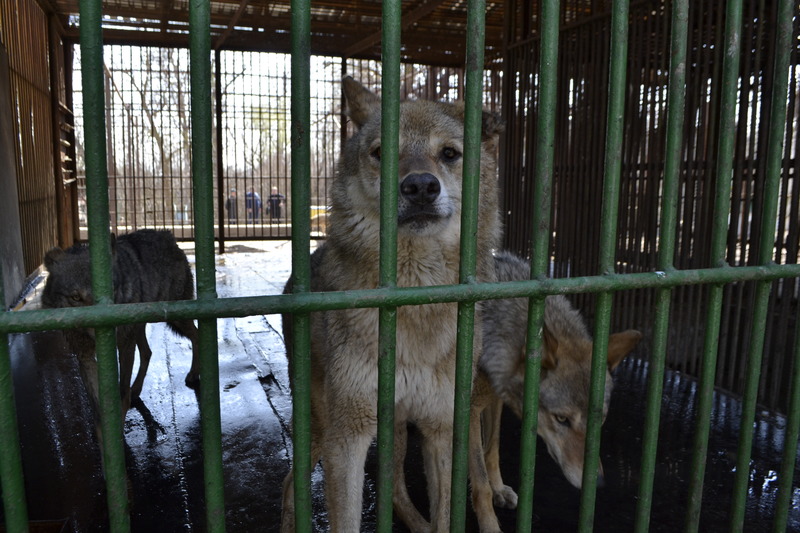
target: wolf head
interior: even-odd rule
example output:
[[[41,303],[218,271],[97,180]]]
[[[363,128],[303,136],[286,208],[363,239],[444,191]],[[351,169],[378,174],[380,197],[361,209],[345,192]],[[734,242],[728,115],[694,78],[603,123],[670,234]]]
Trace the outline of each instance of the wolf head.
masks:
[[[47,308],[57,308],[86,306],[94,304],[91,279],[89,252],[88,246],[83,245],[77,245],[65,250],[58,248],[53,248],[47,252],[44,258],[44,265],[49,274],[42,295],[42,305]]]
[[[593,344],[588,337],[564,335],[547,323],[547,316],[543,332],[544,352],[539,398],[538,427],[537,432],[543,439],[551,456],[558,463],[569,482],[579,489],[582,485],[585,444],[588,418],[590,385]],[[610,373],[635,347],[643,336],[639,331],[629,330],[610,335],[609,339],[603,408],[603,422],[607,415],[613,383]],[[603,471],[601,463],[599,483],[603,483]]]
[[[400,107],[398,230],[401,235],[431,234],[458,228],[460,222],[462,183],[464,107],[460,104],[416,100],[401,102]],[[343,81],[348,115],[358,130],[345,146],[339,168],[339,175],[332,191],[332,203],[342,208],[334,211],[337,220],[331,224],[344,225],[350,233],[361,234],[365,227],[378,228],[381,161],[381,103],[380,98],[349,77]],[[495,115],[484,112],[482,124],[482,181],[496,180],[495,144],[501,128]],[[481,200],[494,203],[485,210],[496,217],[496,198]]]

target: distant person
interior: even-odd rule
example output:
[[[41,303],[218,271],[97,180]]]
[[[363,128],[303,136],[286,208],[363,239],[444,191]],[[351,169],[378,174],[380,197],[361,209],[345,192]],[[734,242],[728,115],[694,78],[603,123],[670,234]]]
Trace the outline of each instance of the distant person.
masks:
[[[229,223],[238,223],[238,207],[236,189],[231,187],[229,196],[226,202],[226,208],[228,215],[228,219]]]
[[[258,222],[260,219],[260,214],[262,206],[262,202],[259,194],[255,192],[253,187],[246,193],[245,202],[248,221]]]
[[[273,186],[271,190],[271,193],[268,198],[268,203],[269,207],[270,217],[273,220],[282,218],[282,207],[285,202],[285,195],[278,192],[278,188]]]

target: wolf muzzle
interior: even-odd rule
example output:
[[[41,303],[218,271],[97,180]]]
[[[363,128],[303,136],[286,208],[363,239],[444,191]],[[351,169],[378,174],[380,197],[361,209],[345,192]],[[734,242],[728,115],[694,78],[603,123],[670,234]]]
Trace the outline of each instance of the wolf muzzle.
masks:
[[[410,174],[400,183],[400,191],[404,198],[413,204],[421,206],[429,205],[435,202],[439,196],[441,191],[441,186],[439,180],[433,175],[429,173],[423,173],[421,174]]]

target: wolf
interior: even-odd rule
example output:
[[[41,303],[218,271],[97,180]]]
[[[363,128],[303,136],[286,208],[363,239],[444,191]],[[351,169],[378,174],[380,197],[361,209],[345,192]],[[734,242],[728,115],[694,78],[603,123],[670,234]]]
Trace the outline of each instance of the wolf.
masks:
[[[522,418],[528,302],[528,298],[485,300],[483,315],[483,351],[479,363],[479,376],[474,390],[471,413],[469,466],[473,505],[482,533],[500,532],[492,503],[501,507],[516,508],[517,494],[503,483],[499,466],[499,446],[500,414],[504,403],[518,416]],[[571,484],[581,488],[588,412],[593,342],[581,315],[563,295],[546,296],[544,314],[542,371],[540,379],[537,433],[544,441],[550,454]],[[641,340],[642,334],[635,330],[627,330],[609,336],[603,410],[603,422],[607,414],[614,383],[610,374]],[[498,252],[494,260],[498,282],[530,279],[529,263],[509,252]],[[602,464],[599,477],[602,483]]]
[[[124,303],[187,300],[194,298],[194,281],[186,255],[178,246],[172,233],[166,230],[141,230],[111,238],[113,294],[115,303]],[[88,306],[94,303],[91,279],[89,245],[77,244],[65,250],[57,247],[50,250],[44,255],[44,265],[48,273],[42,296],[42,306],[46,308],[59,308]],[[116,336],[119,358],[119,384],[123,419],[133,400],[139,398],[152,353],[146,337],[145,324],[130,324],[116,327]],[[68,343],[77,356],[82,379],[95,409],[95,414],[99,413],[99,395],[95,349],[94,330],[90,328],[76,328],[64,331]],[[199,382],[198,333],[193,321],[187,319],[167,322],[171,329],[191,341],[193,354],[191,368],[185,379],[186,386],[196,388]],[[138,345],[140,358],[139,368],[132,386],[131,382],[135,349]]]
[[[346,309],[311,313],[311,448],[313,461],[322,460],[331,532],[350,533],[360,530],[365,457],[376,433],[377,415],[378,309]],[[459,279],[464,104],[411,100],[400,103],[398,230],[397,239],[397,285],[401,287],[457,284]],[[457,311],[455,302],[402,307],[397,310],[395,418],[398,424],[415,423],[421,434],[433,530],[449,531],[449,521]],[[348,76],[342,81],[348,116],[358,129],[345,144],[331,191],[328,236],[322,250],[315,253],[311,284],[313,291],[335,291],[376,288],[379,284],[379,239],[381,143],[381,99]],[[501,125],[497,116],[483,112],[482,128],[476,280],[493,282],[495,274],[491,252],[499,243],[501,228],[498,209],[496,147]],[[291,470],[284,482],[282,532],[294,531],[293,479]],[[473,369],[477,366],[481,343],[480,321],[476,319]],[[291,361],[291,341],[286,352]]]
[[[483,349],[471,397],[469,451],[468,463],[473,507],[482,533],[496,533],[501,531],[493,505],[514,509],[519,499],[513,489],[503,483],[499,465],[499,436],[502,407],[507,404],[518,417],[522,417],[525,370],[528,298],[489,300],[482,302]],[[571,484],[580,489],[582,482],[585,436],[587,423],[593,343],[581,315],[565,297],[558,295],[545,298],[542,371],[540,384],[537,432]],[[394,510],[411,531],[419,532],[429,531],[429,525],[410,500],[403,474],[403,464],[407,431],[404,425],[397,425],[395,429]],[[508,252],[501,251],[493,255],[497,281],[517,281],[530,279],[530,266],[526,261]],[[608,350],[608,372],[612,371],[638,344],[643,334],[634,329],[610,335]],[[613,386],[611,375],[606,374],[603,419],[606,415]]]

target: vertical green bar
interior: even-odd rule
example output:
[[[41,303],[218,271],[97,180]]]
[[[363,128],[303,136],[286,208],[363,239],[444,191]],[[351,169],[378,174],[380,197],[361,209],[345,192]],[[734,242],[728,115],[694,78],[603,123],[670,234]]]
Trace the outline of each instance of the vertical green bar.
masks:
[[[778,6],[776,26],[775,56],[773,74],[773,92],[771,104],[767,152],[766,182],[764,189],[764,201],[758,259],[761,265],[773,263],[778,200],[783,158],[787,106],[788,80],[792,42],[794,1],[782,0]],[[766,326],[771,281],[758,281],[756,287],[756,297],[752,325],[741,419],[736,468],[732,501],[731,532],[743,532],[744,524],[752,450],[752,441]]]
[[[381,183],[380,187],[381,209],[380,252],[380,287],[395,287],[397,267],[397,202],[398,188],[400,59],[402,2],[397,0],[383,2],[382,52],[381,149]],[[378,444],[378,531],[384,533],[392,532],[393,507],[392,503],[394,432],[396,328],[396,307],[388,307],[379,309]]]
[[[105,126],[105,105],[103,75],[103,49],[101,19],[101,0],[83,0],[80,5],[80,34],[85,127],[85,157],[92,285],[96,303],[113,303],[112,281],[110,261],[108,181],[106,155]],[[100,417],[103,435],[103,450],[110,528],[114,533],[130,531],[126,475],[122,434],[121,404],[119,396],[115,333],[113,326],[95,329],[96,352],[98,367]]]
[[[672,7],[671,61],[669,83],[666,156],[661,207],[662,213],[660,225],[658,267],[661,272],[674,271],[675,236],[677,219],[678,189],[682,158],[684,113],[685,109],[686,63],[688,35],[688,0],[674,0]],[[645,424],[642,449],[642,463],[635,526],[636,533],[648,532],[651,513],[657,449],[669,323],[671,288],[657,289],[655,320],[653,338],[653,351],[649,365]]]
[[[485,0],[470,0],[467,5],[466,82],[463,177],[462,182],[462,208],[460,246],[460,284],[470,284],[475,282],[477,248],[476,243],[480,179],[481,127],[482,119],[482,94],[485,30]],[[459,302],[458,307],[457,338],[456,385],[454,408],[453,461],[451,492],[450,529],[452,533],[464,532],[466,523],[467,467],[471,390],[473,371],[473,344],[475,302]]]
[[[778,494],[775,506],[775,518],[773,533],[783,533],[787,531],[789,511],[794,490],[793,486],[795,465],[797,461],[797,444],[800,437],[800,320],[797,320],[795,331],[795,343],[792,378],[792,387],[787,408],[787,419],[781,469],[779,475]]]
[[[209,0],[191,0],[189,7],[190,39],[192,162],[197,282],[197,300],[211,300],[217,297],[215,288],[214,231],[212,156],[210,14]],[[209,532],[225,532],[224,483],[223,479],[217,331],[215,319],[203,319],[198,321],[201,377],[200,398],[207,528]]]
[[[558,51],[560,12],[560,1],[542,2],[538,106],[534,193],[534,208],[532,224],[532,246],[531,279],[541,279],[547,275],[550,257],[549,244],[554,152],[557,95]],[[542,341],[541,334],[544,311],[544,298],[532,298],[529,303],[524,399],[521,445],[519,499],[517,514],[517,533],[528,533],[532,530],[535,462],[537,435],[538,400],[542,355]]]
[[[309,261],[310,239],[310,2],[306,0],[293,0],[291,6],[292,46],[291,73],[291,185],[293,293],[303,293],[310,291],[310,265]],[[310,324],[309,314],[293,314],[293,343],[292,347],[293,443],[294,448],[293,465],[295,509],[295,525],[297,533],[311,533],[311,502],[310,479],[311,472],[310,423]]]
[[[24,533],[28,531],[28,518],[17,421],[10,359],[9,340],[8,334],[1,334],[0,339],[0,492],[2,496],[6,530],[10,533]],[[5,302],[3,274],[0,268],[0,302]]]
[[[732,185],[733,158],[736,126],[735,122],[737,101],[742,20],[742,0],[729,0],[727,5],[722,78],[720,82],[721,91],[720,121],[716,176],[716,193],[712,231],[712,246],[711,255],[713,266],[720,267],[726,264],[726,242]],[[697,416],[687,513],[687,533],[698,532],[710,426],[710,419],[714,388],[715,371],[718,351],[722,304],[722,285],[710,286],[706,326],[706,332],[698,398]]]
[[[615,245],[618,210],[622,154],[627,53],[628,49],[629,0],[615,1],[612,8],[608,119],[606,132],[605,163],[599,268],[601,274],[613,274],[615,267]],[[595,314],[594,344],[584,466],[579,521],[579,530],[583,532],[591,531],[593,526],[599,459],[600,432],[602,421],[602,409],[605,392],[605,379],[607,368],[607,349],[612,301],[612,293],[598,293]]]

